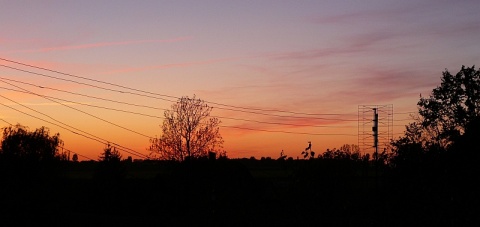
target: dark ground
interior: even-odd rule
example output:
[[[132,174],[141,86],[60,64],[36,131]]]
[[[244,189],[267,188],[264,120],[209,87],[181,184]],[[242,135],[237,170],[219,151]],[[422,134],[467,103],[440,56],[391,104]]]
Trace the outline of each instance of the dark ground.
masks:
[[[120,169],[110,172],[95,162],[69,163],[60,172],[53,175],[3,173],[0,191],[1,207],[0,226],[97,226],[101,225],[116,226],[477,226],[479,198],[476,180],[443,174],[436,175],[420,174],[399,174],[386,168],[376,169],[373,164],[335,160],[244,160],[232,160],[198,161],[180,164],[160,162],[143,162],[125,163]]]

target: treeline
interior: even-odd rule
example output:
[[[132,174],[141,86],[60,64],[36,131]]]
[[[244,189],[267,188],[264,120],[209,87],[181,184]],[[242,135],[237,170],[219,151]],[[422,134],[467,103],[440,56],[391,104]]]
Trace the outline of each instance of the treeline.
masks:
[[[17,175],[7,172],[13,169],[2,168],[0,193],[2,204],[1,213],[3,221],[12,225],[37,224],[83,226],[92,224],[145,226],[150,225],[183,226],[299,226],[322,225],[349,226],[353,225],[384,226],[470,226],[478,224],[476,212],[479,204],[478,191],[475,160],[445,155],[435,160],[425,159],[416,163],[402,166],[386,162],[377,162],[373,159],[358,158],[337,152],[337,156],[323,156],[307,159],[227,159],[215,159],[201,158],[182,162],[162,161],[151,161],[131,162],[126,159],[112,162],[93,161],[75,162],[61,161],[62,165],[54,167],[55,171]]]

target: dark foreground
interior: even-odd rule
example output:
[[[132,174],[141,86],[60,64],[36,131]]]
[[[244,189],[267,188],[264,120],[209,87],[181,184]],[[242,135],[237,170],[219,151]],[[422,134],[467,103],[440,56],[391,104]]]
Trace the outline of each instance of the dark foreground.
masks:
[[[34,173],[3,173],[0,191],[0,226],[97,226],[101,225],[116,226],[478,226],[479,196],[478,178],[472,179],[466,175],[432,174],[421,172],[398,173],[387,168],[378,168],[371,163],[351,162],[335,160],[219,160],[211,161],[206,160],[180,164],[155,162],[125,163],[121,169],[107,170],[99,168],[98,163],[68,163],[60,173],[46,176]]]

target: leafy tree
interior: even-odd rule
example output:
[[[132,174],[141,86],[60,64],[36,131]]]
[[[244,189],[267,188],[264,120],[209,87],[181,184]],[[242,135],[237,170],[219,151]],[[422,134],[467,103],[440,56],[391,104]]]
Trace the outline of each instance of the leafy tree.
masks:
[[[103,180],[109,182],[109,180],[119,180],[125,178],[125,168],[124,163],[120,162],[122,157],[119,151],[114,147],[109,144],[107,144],[99,158],[99,164],[97,170],[96,168],[95,177],[96,179]]]
[[[77,154],[73,154],[72,161],[74,162],[78,162],[78,155]]]
[[[358,161],[366,159],[367,161],[369,158],[369,156],[363,156],[361,155],[359,146],[354,144],[343,144],[339,149],[333,148],[332,150],[328,149],[320,156],[323,157],[321,158],[328,159],[351,160]]]
[[[12,177],[13,180],[21,180],[32,179],[38,177],[50,177],[56,175],[62,166],[60,161],[65,161],[66,155],[58,148],[64,145],[58,134],[50,135],[49,129],[44,127],[39,128],[31,132],[27,127],[18,124],[16,125],[3,128],[3,137],[1,142],[0,157],[0,172],[6,176]]]
[[[452,75],[448,70],[444,70],[441,85],[433,90],[429,98],[421,97],[418,103],[420,117],[418,122],[421,126],[428,139],[442,147],[446,147],[448,145],[460,135],[464,133],[466,125],[475,118],[479,116],[480,110],[480,70],[475,70],[475,66],[469,67],[462,66],[461,70],[456,75]]]
[[[392,147],[395,154],[394,161],[396,164],[422,160],[426,154],[431,155],[447,150],[450,145],[465,133],[466,126],[475,119],[478,119],[480,111],[480,71],[475,69],[475,66],[469,67],[462,66],[460,71],[453,76],[447,69],[443,73],[442,81],[439,87],[434,89],[429,97],[420,96],[420,100],[417,104],[418,108],[418,114],[413,116],[415,121],[406,126],[405,134],[397,140],[392,141]]]
[[[52,136],[51,136],[48,128],[44,127],[39,128],[33,131],[29,131],[27,127],[18,124],[15,126],[11,126],[3,128],[3,139],[1,143],[1,149],[0,153],[3,158],[9,160],[39,162],[47,162],[61,159],[64,155],[59,150],[59,146],[63,145],[63,141],[60,139],[60,135],[58,133]]]
[[[336,156],[338,156],[347,159],[355,160],[359,160],[361,157],[360,151],[360,147],[358,145],[352,144],[345,144],[341,146],[337,151],[339,155]]]
[[[118,150],[117,149],[109,144],[108,143],[104,149],[104,152],[100,155],[99,160],[99,161],[104,162],[120,162],[120,161],[122,157]]]
[[[225,154],[220,150],[222,149],[223,141],[219,131],[219,124],[221,123],[219,119],[211,116],[212,107],[208,106],[203,100],[194,98],[184,97],[180,98],[176,103],[172,104],[171,109],[164,112],[165,119],[163,122],[162,129],[163,135],[159,138],[154,138],[150,140],[151,145],[149,149],[152,153],[152,155],[160,159],[182,161],[188,157],[195,158],[204,157],[208,156],[208,152],[215,152],[218,154]]]

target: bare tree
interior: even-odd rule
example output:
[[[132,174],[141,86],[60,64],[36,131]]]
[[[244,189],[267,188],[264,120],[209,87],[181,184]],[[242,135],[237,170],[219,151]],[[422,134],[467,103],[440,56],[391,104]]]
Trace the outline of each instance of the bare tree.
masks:
[[[219,132],[220,119],[210,116],[213,107],[208,106],[204,101],[193,96],[193,98],[185,97],[181,97],[176,103],[172,104],[171,109],[164,112],[164,120],[162,126],[162,137],[150,139],[151,144],[149,148],[153,157],[165,160],[171,160],[182,161],[189,157],[195,158],[208,156],[208,152],[216,152],[218,155],[225,152],[222,151],[223,140]]]

